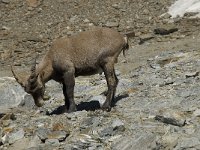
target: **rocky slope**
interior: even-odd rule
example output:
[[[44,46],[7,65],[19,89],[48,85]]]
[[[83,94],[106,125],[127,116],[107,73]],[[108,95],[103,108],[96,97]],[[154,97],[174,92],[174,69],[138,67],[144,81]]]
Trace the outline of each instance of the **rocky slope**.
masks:
[[[198,105],[200,98],[200,39],[199,29],[200,20],[188,18],[191,14],[187,14],[182,18],[175,18],[173,21],[168,14],[162,15],[173,1],[165,0],[115,1],[93,1],[45,0],[0,0],[0,7],[1,28],[0,33],[0,58],[0,149],[27,149],[31,150],[46,149],[62,149],[66,150],[71,149],[105,150],[106,149],[121,150],[135,149],[142,150],[149,149],[158,150],[173,149],[177,150],[184,149],[200,149],[199,125],[200,109]],[[9,69],[9,65],[11,61],[11,56],[15,57],[15,67],[23,71],[27,71],[35,56],[35,51],[40,54],[39,60],[48,49],[53,39],[60,36],[69,35],[91,28],[93,26],[105,26],[113,28],[121,32],[131,31],[135,31],[136,37],[130,39],[130,49],[126,54],[126,58],[120,56],[119,63],[116,65],[119,82],[115,99],[111,112],[105,112],[99,109],[105,99],[104,92],[106,89],[106,82],[103,75],[96,75],[88,77],[80,77],[76,78],[75,97],[78,111],[73,113],[67,114],[61,112],[64,104],[61,85],[53,81],[47,82],[47,94],[50,98],[42,108],[36,108],[30,95],[26,94],[11,76]]]

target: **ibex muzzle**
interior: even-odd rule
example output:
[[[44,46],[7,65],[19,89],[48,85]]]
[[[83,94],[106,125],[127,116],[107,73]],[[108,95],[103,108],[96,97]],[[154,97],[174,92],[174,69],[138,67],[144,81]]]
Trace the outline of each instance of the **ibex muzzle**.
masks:
[[[118,81],[116,74],[115,75],[114,65],[120,53],[128,48],[128,41],[126,36],[112,29],[106,28],[97,28],[92,30],[80,33],[76,35],[69,37],[65,37],[57,39],[54,41],[50,49],[43,58],[41,62],[36,66],[36,62],[32,67],[30,75],[25,79],[21,78],[19,75],[14,72],[13,67],[11,67],[12,72],[17,82],[24,88],[26,92],[32,95],[34,99],[36,105],[40,107],[44,104],[43,98],[45,89],[45,83],[52,79],[63,84],[63,93],[65,97],[65,102],[66,112],[71,112],[76,111],[76,106],[74,100],[74,95],[75,77],[80,76],[91,75],[96,73],[100,70],[103,70],[106,78],[108,89],[106,100],[101,108],[108,111],[112,110],[111,109],[111,104],[114,97]]]

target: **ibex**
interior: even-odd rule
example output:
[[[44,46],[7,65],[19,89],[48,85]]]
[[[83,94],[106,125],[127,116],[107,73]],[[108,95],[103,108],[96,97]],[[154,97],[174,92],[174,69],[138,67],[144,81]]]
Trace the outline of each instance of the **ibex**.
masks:
[[[13,65],[11,66],[11,70],[16,80],[24,89],[28,93],[32,95],[34,100],[35,104],[39,107],[43,106],[44,100],[45,83],[52,79],[63,84],[63,93],[65,98],[65,102],[66,112],[71,112],[76,111],[76,105],[74,101],[74,95],[75,77],[79,76],[92,75],[98,73],[101,69],[104,73],[106,78],[108,88],[106,100],[102,106],[102,110],[111,111],[111,104],[114,97],[118,81],[117,77],[115,73],[114,65],[117,61],[119,55],[122,51],[124,52],[128,47],[127,37],[123,34],[109,28],[97,28],[92,30],[79,33],[70,37],[64,37],[57,39],[53,42],[51,47],[38,65],[34,64],[32,68],[29,76],[25,80],[14,72]]]

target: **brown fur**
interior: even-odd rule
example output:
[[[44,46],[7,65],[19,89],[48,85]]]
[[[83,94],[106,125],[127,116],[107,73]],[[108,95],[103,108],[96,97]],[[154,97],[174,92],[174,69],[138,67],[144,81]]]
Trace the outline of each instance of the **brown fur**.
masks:
[[[43,106],[43,98],[45,83],[52,79],[63,84],[63,93],[65,97],[65,104],[67,112],[71,112],[76,110],[74,99],[74,93],[75,77],[79,76],[90,75],[97,73],[102,69],[104,73],[107,81],[108,88],[108,92],[106,100],[102,107],[104,109],[109,111],[111,108],[111,103],[115,93],[118,81],[117,76],[116,78],[114,67],[114,63],[117,62],[117,59],[122,50],[128,49],[127,36],[123,35],[112,29],[106,28],[98,28],[92,30],[80,33],[74,36],[61,38],[54,41],[50,50],[46,54],[41,62],[37,65],[35,69],[32,69],[32,73],[27,81],[19,82],[24,88],[25,86],[25,91],[32,95],[37,106]],[[14,76],[18,82],[19,80],[17,76],[12,69]]]

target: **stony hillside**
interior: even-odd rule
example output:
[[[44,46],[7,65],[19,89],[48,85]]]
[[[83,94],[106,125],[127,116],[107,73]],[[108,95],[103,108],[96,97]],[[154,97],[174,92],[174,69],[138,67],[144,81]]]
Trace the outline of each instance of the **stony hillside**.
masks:
[[[170,19],[170,15],[165,13],[174,0],[132,0],[123,1],[117,0],[101,1],[93,0],[89,1],[85,0],[7,0],[0,0],[0,75],[0,149],[5,150],[23,149],[34,150],[47,150],[51,149],[76,150],[82,149],[93,150],[128,150],[132,149],[139,150],[178,150],[187,149],[196,150],[200,149],[200,130],[199,125],[200,109],[199,105],[200,97],[200,22],[199,18],[192,18],[193,14],[189,13],[182,18]],[[78,111],[70,114],[62,113],[64,103],[61,85],[53,81],[48,82],[46,86],[46,93],[49,97],[43,108],[37,108],[34,104],[31,96],[26,93],[16,82],[12,76],[9,67],[13,57],[16,70],[24,72],[28,71],[37,53],[39,53],[38,63],[56,37],[69,36],[93,27],[94,26],[112,27],[120,32],[134,31],[136,36],[129,39],[130,48],[126,53],[126,58],[120,55],[119,62],[116,66],[116,72],[119,79],[115,100],[111,112],[103,112],[100,108],[105,99],[104,92],[107,88],[104,75],[95,75],[88,77],[76,77],[75,98]]]
[[[1,45],[0,49],[1,63],[3,65],[7,65],[9,64],[12,53],[17,59],[16,65],[29,65],[34,55],[35,51],[44,54],[48,49],[53,39],[63,36],[75,34],[75,33],[86,30],[93,26],[106,26],[111,27],[123,32],[133,30],[139,34],[148,33],[152,32],[151,30],[162,23],[158,16],[167,11],[167,6],[170,6],[170,1],[166,0],[156,1],[152,0],[148,1],[125,1],[121,2],[120,0],[99,1],[95,0],[90,1],[84,0],[85,1],[75,0],[59,0],[55,1],[51,0],[11,0],[2,0],[0,3],[1,15],[0,13],[1,25],[0,33],[1,37]]]

